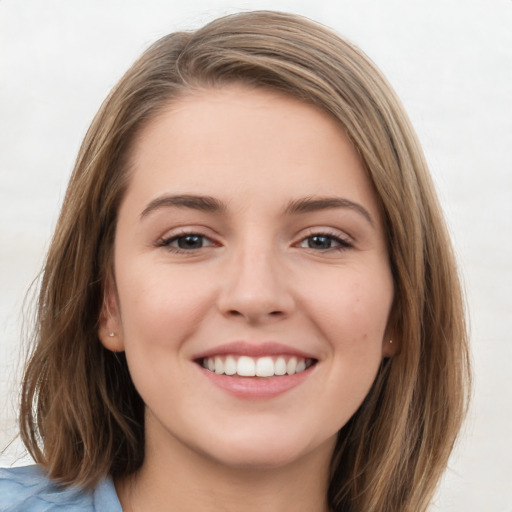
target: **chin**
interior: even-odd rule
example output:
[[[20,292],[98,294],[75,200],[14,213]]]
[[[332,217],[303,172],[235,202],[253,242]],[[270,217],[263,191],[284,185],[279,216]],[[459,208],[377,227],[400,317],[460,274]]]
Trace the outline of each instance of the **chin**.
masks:
[[[287,466],[293,463],[299,457],[297,451],[292,449],[284,450],[283,449],[277,450],[263,449],[256,447],[245,448],[235,452],[234,450],[227,453],[225,452],[220,455],[219,462],[226,466],[242,469],[265,470],[274,469]]]
[[[224,442],[220,441],[203,451],[218,462],[227,467],[249,470],[266,470],[282,468],[293,464],[308,457],[320,456],[325,459],[330,460],[335,444],[336,434],[324,440],[316,440],[312,439],[304,433],[295,433],[288,431],[279,433],[264,429],[251,435],[248,431],[240,435],[240,431]]]

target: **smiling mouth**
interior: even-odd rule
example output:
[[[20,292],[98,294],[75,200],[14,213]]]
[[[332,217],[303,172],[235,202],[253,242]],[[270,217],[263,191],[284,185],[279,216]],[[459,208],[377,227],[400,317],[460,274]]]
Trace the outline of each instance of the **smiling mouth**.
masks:
[[[220,375],[244,377],[270,377],[292,375],[303,372],[315,364],[317,360],[310,358],[306,358],[291,356],[282,356],[272,357],[270,356],[258,357],[228,355],[226,356],[205,357],[197,361],[202,367],[211,372]]]

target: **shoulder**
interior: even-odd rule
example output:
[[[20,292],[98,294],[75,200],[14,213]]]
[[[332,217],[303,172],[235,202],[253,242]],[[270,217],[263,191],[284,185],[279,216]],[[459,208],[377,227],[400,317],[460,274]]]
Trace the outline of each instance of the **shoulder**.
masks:
[[[37,466],[27,466],[15,468],[0,468],[0,512],[61,512],[65,511],[74,512],[122,512],[112,481],[108,479],[101,481],[95,489],[89,492],[77,487],[62,488],[47,478],[41,468]]]

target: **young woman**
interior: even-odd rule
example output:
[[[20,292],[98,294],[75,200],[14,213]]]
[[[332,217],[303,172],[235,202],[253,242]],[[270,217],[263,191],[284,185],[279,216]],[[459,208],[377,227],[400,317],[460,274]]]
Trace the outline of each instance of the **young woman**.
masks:
[[[37,321],[36,344],[26,370],[22,391],[21,436],[38,466],[0,471],[0,510],[223,511],[416,512],[426,510],[450,454],[466,408],[469,376],[467,343],[461,293],[449,239],[423,156],[410,124],[390,86],[362,52],[322,26],[291,14],[255,12],[219,18],[196,32],[171,34],[156,42],[129,70],[103,104],[83,143],[44,268]]]

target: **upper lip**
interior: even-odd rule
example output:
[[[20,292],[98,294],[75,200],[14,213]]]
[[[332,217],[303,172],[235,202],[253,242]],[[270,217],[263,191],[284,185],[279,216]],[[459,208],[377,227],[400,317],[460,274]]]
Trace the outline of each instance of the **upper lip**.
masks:
[[[308,359],[315,359],[314,355],[297,349],[291,346],[285,344],[274,342],[261,342],[235,341],[216,346],[210,349],[200,352],[193,356],[194,360],[202,359],[210,357],[226,355],[234,355],[254,357],[285,355]]]

